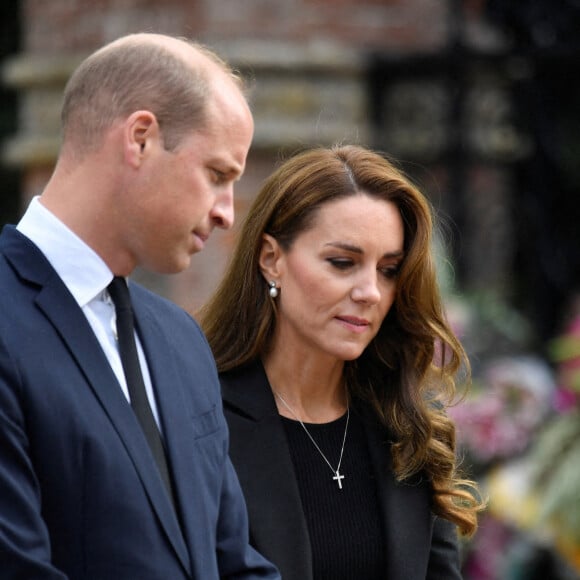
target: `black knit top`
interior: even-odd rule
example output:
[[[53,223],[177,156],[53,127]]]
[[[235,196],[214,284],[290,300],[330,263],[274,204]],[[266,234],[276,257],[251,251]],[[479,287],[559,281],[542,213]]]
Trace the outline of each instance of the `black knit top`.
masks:
[[[351,411],[340,473],[344,476],[341,489],[333,478],[335,474],[324,460],[298,421],[282,417],[293,461],[311,542],[313,562],[313,576],[315,580],[385,580],[385,548],[375,479],[363,425],[356,412]],[[328,424],[305,424],[308,430],[335,470],[339,460],[344,434],[346,419],[346,415]]]

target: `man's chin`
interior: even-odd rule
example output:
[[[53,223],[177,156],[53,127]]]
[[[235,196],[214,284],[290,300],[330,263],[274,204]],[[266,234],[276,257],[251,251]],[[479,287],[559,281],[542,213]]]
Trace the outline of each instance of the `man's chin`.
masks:
[[[178,260],[170,262],[151,264],[142,267],[143,269],[153,274],[162,275],[173,275],[181,273],[188,269],[191,264],[191,259],[194,254],[191,254]]]

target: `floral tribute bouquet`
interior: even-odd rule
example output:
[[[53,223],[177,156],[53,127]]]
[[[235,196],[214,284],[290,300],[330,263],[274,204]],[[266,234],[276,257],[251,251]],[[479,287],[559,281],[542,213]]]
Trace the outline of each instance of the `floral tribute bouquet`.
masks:
[[[552,359],[557,365],[557,388],[555,400],[555,409],[562,413],[577,412],[580,407],[580,299],[577,308],[578,312],[573,315],[570,322],[562,335],[558,337],[552,342],[550,350]]]
[[[532,490],[542,500],[539,506],[538,525],[555,529],[557,545],[580,573],[580,302],[578,302],[573,315],[563,334],[554,340],[551,345],[551,356],[557,366],[557,386],[554,398],[554,414],[539,434],[535,445],[530,455]]]
[[[531,356],[493,358],[484,368],[482,373],[474,382],[469,396],[455,406],[449,409],[449,413],[456,423],[458,445],[475,471],[480,472],[499,462],[515,457],[526,451],[551,409],[551,400],[554,390],[554,382],[549,366],[541,359]]]
[[[564,330],[549,346],[548,362],[531,357],[515,357],[491,360],[477,381],[472,395],[450,410],[457,422],[458,440],[468,458],[481,468],[480,474],[490,499],[490,508],[482,519],[480,529],[474,541],[467,549],[464,573],[469,580],[531,580],[548,578],[552,580],[578,580],[580,576],[580,308],[576,308]]]

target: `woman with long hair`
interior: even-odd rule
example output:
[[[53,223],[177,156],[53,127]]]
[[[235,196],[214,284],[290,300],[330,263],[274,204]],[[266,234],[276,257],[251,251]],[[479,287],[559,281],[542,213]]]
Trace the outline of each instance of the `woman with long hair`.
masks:
[[[383,155],[355,145],[307,150],[290,158],[268,178],[248,212],[227,272],[214,294],[199,315],[218,364],[231,440],[230,452],[249,506],[251,538],[256,548],[278,566],[285,580],[460,579],[457,530],[468,536],[474,533],[482,504],[474,485],[457,474],[454,426],[445,409],[455,399],[457,375],[467,380],[470,363],[446,319],[437,282],[432,248],[433,210],[427,199],[396,166]]]

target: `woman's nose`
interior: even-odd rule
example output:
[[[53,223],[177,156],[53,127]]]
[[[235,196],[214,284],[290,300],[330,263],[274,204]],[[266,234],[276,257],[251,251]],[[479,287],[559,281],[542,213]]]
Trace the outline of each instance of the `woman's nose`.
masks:
[[[371,272],[365,273],[357,279],[351,293],[351,296],[354,301],[372,304],[378,303],[380,301],[381,295],[378,282],[378,274],[375,269]]]

